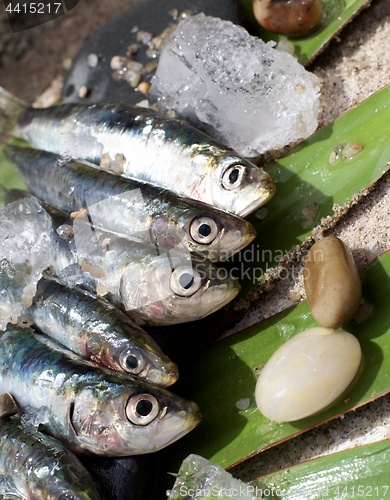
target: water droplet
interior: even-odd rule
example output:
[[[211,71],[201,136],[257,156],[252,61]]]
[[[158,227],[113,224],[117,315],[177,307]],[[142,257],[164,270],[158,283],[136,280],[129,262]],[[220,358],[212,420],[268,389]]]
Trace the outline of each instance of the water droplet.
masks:
[[[242,411],[248,409],[248,408],[250,404],[250,398],[242,398],[238,400],[235,405],[238,410]]]
[[[295,332],[296,328],[292,323],[281,323],[277,325],[277,329],[279,333],[279,335],[283,338],[288,338]]]

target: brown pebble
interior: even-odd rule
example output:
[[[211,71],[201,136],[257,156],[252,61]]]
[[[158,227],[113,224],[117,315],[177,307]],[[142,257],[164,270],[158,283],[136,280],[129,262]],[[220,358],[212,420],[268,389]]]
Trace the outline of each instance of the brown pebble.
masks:
[[[253,11],[256,19],[262,27],[272,32],[285,35],[302,36],[307,35],[320,26],[323,15],[323,5],[321,0],[253,0]]]
[[[361,283],[358,271],[351,252],[341,240],[335,237],[326,237],[316,242],[309,251],[304,268],[304,283],[308,302],[312,315],[321,326],[328,328],[336,328],[350,321],[358,309],[361,298]]]
[[[145,95],[149,92],[150,86],[151,85],[147,82],[143,81],[144,82],[139,83],[138,88],[137,86],[138,91]]]

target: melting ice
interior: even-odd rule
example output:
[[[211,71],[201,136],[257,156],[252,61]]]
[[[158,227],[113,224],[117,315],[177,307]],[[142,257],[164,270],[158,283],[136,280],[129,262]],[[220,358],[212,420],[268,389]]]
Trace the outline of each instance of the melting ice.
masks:
[[[245,156],[252,157],[306,138],[314,132],[318,125],[317,118],[319,111],[319,79],[304,69],[292,55],[273,48],[274,42],[265,43],[261,40],[248,34],[245,29],[230,22],[200,14],[182,20],[163,48],[157,70],[152,82],[150,98],[157,101],[161,110],[175,110],[178,115],[185,118]]]
[[[190,454],[183,462],[172,490],[167,492],[168,500],[179,500],[184,498],[190,500],[201,500],[207,498],[214,499],[221,498],[225,499],[230,498],[234,498],[238,500],[255,500],[262,497],[262,491],[258,488],[253,487],[235,478],[221,467],[213,463],[198,455]]]
[[[35,198],[30,197],[11,203],[0,209],[0,330],[4,330],[8,322],[15,323],[23,307],[30,306],[36,291],[36,285],[45,269],[50,265],[50,239],[51,223],[50,218]]]

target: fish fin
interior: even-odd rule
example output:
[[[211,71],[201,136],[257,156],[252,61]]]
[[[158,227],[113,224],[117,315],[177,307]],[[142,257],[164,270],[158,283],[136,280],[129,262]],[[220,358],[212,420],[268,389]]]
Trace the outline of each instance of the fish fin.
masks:
[[[14,96],[4,88],[0,87],[0,133],[7,135],[14,135],[14,131],[19,117],[22,112],[27,109],[28,105]]]
[[[18,407],[16,402],[12,395],[8,393],[3,393],[0,397],[0,418],[3,418],[10,417],[18,413]]]

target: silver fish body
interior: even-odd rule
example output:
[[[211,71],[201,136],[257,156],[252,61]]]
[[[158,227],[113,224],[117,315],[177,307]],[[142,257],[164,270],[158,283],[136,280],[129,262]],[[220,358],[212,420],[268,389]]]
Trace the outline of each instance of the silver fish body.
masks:
[[[42,427],[50,435],[61,441],[74,452],[110,456],[127,456],[154,452],[172,443],[193,429],[200,421],[199,409],[196,404],[178,397],[164,389],[148,383],[137,377],[130,379],[96,367],[59,348],[44,338],[26,330],[10,326],[0,335],[0,392],[8,392],[13,396],[21,410],[32,424]]]
[[[25,139],[37,148],[78,159],[82,158],[98,165],[103,169],[113,169],[121,175],[167,189],[182,197],[198,200],[240,216],[245,216],[267,202],[275,194],[275,185],[267,173],[232,150],[214,141],[206,135],[182,121],[165,117],[148,110],[135,107],[103,104],[84,105],[66,104],[44,109],[30,109],[2,88],[0,91],[0,130]]]
[[[78,500],[98,500],[100,497],[94,485],[91,477],[84,467],[74,454],[68,450],[57,440],[40,432],[32,427],[25,427],[17,419],[0,419],[0,494],[7,498],[33,498],[45,500],[61,499]]]
[[[160,249],[123,238],[107,231],[96,230],[89,222],[87,213],[82,213],[72,221],[62,215],[50,210],[51,224],[49,239],[51,272],[63,283],[70,287],[79,286],[99,296],[103,296],[115,305],[122,309],[139,324],[158,325],[167,325],[187,322],[202,318],[216,311],[232,300],[239,292],[240,286],[237,280],[231,277],[225,269],[221,270],[202,258],[197,258],[184,248],[174,248],[169,251],[161,253]],[[28,202],[23,200],[13,202],[28,205],[29,209],[39,212],[42,208],[35,198],[27,193],[25,197],[33,199]],[[13,223],[16,225],[23,222],[20,218]],[[32,220],[35,211],[28,215]]]
[[[128,313],[138,324],[163,325],[182,323],[202,318],[221,308],[229,302],[238,294],[240,287],[238,281],[230,277],[227,271],[219,269],[209,262],[197,260],[195,256],[177,249],[162,253],[152,247],[133,242],[123,238],[113,238],[109,232],[97,232],[92,235],[87,220],[76,219],[74,223],[74,239],[68,243],[73,249],[69,256],[73,258],[65,268],[54,268],[55,273],[61,281],[78,279],[91,291],[105,297]],[[60,256],[62,266],[65,259]]]
[[[55,280],[42,278],[38,283],[37,290],[33,303],[30,307],[24,309],[22,313],[24,320],[33,325],[46,335],[82,357],[109,369],[126,374],[135,375],[156,384],[163,386],[168,386],[174,383],[178,378],[178,368],[161,350],[151,337],[125,314],[107,302],[77,288],[69,289]]]
[[[100,170],[90,164],[72,160],[66,161],[56,154],[24,147],[7,146],[5,152],[9,159],[14,162],[31,192],[40,199],[52,206],[67,212],[76,212],[83,208],[87,210],[90,219],[93,224],[132,239],[155,244],[161,248],[171,248],[185,243],[190,251],[204,256],[210,260],[225,260],[249,244],[255,238],[255,230],[249,222],[214,209],[206,205],[181,199],[169,192],[144,183],[127,180]]]

